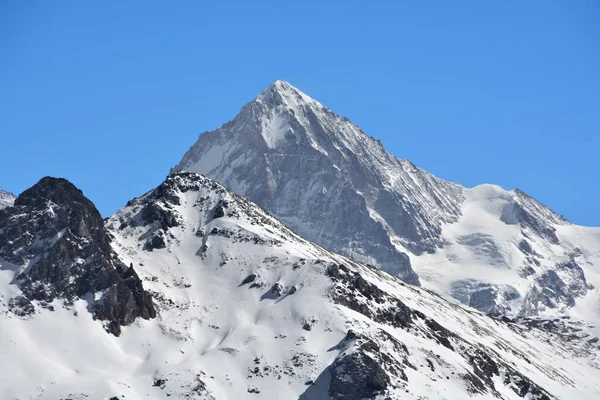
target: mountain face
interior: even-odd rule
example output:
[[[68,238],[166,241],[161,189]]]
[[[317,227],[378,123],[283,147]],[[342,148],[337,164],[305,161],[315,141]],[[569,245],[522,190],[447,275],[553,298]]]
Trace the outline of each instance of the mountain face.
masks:
[[[303,237],[357,261],[372,264],[413,284],[422,284],[449,298],[491,314],[521,319],[546,315],[570,313],[581,317],[586,311],[573,309],[579,301],[597,324],[600,314],[598,267],[600,263],[600,229],[575,226],[520,190],[509,191],[493,185],[481,185],[471,189],[438,178],[405,160],[400,160],[385,151],[381,143],[363,132],[344,117],[339,116],[286,82],[277,81],[244,107],[234,119],[213,131],[202,134],[173,171],[189,171],[203,173],[262,206]]]
[[[67,307],[73,306],[75,301],[89,296],[90,309],[95,318],[105,321],[107,330],[118,336],[122,325],[130,325],[137,317],[152,318],[156,316],[151,297],[143,288],[141,281],[132,267],[126,267],[111,249],[109,236],[99,213],[82,192],[66,180],[46,177],[16,198],[13,206],[0,210],[0,270],[13,272],[14,276],[9,283],[17,286],[20,293],[8,300],[8,309],[18,316],[24,317],[37,313],[39,308],[55,309],[54,303],[60,301]]]
[[[14,201],[17,198],[13,194],[2,190],[0,190],[0,209],[2,209],[13,205]]]
[[[505,322],[447,301],[425,289],[405,284],[398,278],[373,267],[336,255],[298,236],[257,205],[199,174],[183,172],[171,175],[161,186],[134,200],[101,225],[87,200],[65,181],[44,180],[18,198],[15,206],[0,212],[2,235],[17,230],[15,218],[29,216],[28,235],[14,235],[1,242],[0,344],[4,362],[0,364],[0,398],[75,399],[357,399],[559,399],[600,397],[598,332],[585,328],[568,336]],[[9,300],[24,288],[19,277],[24,273],[10,266],[25,263],[21,260],[4,261],[4,256],[31,259],[37,245],[51,249],[55,238],[45,236],[51,230],[69,235],[78,249],[92,243],[101,259],[112,265],[132,265],[155,304],[156,319],[138,318],[116,338],[104,331],[104,324],[88,311],[92,297],[75,297],[69,305],[58,297],[26,317],[11,309]],[[63,284],[49,280],[45,287],[65,288]],[[76,279],[89,265],[70,271]],[[12,243],[24,236],[23,243]]]

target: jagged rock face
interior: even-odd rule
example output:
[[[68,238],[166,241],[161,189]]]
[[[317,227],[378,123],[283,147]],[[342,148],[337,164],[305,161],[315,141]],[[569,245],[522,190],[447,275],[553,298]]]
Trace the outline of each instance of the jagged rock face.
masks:
[[[504,398],[499,389],[499,381],[518,396],[543,400],[556,399],[551,393],[528,378],[511,365],[495,350],[470,342],[420,311],[413,309],[398,298],[392,298],[385,292],[365,279],[365,269],[361,273],[348,266],[332,264],[327,270],[327,274],[335,283],[332,289],[332,297],[336,302],[380,323],[413,332],[418,336],[424,336],[450,351],[470,365],[472,369],[462,374],[469,395],[490,394],[498,398]],[[370,337],[350,331],[341,345],[342,350],[332,365],[330,395],[334,398],[362,399],[377,398],[390,386],[406,386],[411,384],[406,372],[408,368],[416,370],[416,366],[410,362],[411,352],[398,339],[382,330]],[[428,367],[435,373],[436,367],[444,366],[444,362],[440,362],[438,353],[436,358],[426,359]],[[475,332],[482,336],[495,335],[474,323]],[[514,352],[529,364],[529,358],[525,353]],[[506,348],[500,337],[496,337],[501,348]],[[394,352],[386,353],[386,349],[390,349],[390,345]],[[519,332],[523,328],[514,328]]]
[[[589,290],[594,289],[593,285],[588,284],[581,266],[572,259],[569,261],[557,264],[555,269],[549,270],[536,277],[532,288],[528,294],[525,302],[525,306],[521,314],[524,316],[529,316],[538,315],[540,309],[555,309],[561,307],[573,307],[576,303],[576,298],[584,296]]]
[[[329,389],[329,393],[333,399],[338,399],[357,400],[374,398],[383,393],[390,385],[390,378],[387,372],[380,364],[376,357],[380,350],[379,346],[372,341],[367,339],[358,346],[347,346],[351,349],[346,349],[336,360],[332,366],[332,375]],[[351,334],[350,337],[355,336]]]
[[[504,222],[508,224],[519,224],[536,235],[545,239],[552,244],[559,244],[560,241],[556,234],[556,230],[555,225],[569,224],[568,220],[552,211],[519,189],[514,189],[514,202],[504,209],[500,218]]]
[[[374,265],[414,284],[420,283],[487,313],[512,317],[568,311],[588,290],[586,266],[597,266],[600,262],[594,251],[600,244],[598,238],[582,246],[579,239],[600,237],[592,232],[572,233],[579,229],[519,189],[505,190],[494,185],[480,185],[471,189],[438,178],[404,160],[400,160],[385,151],[380,142],[367,135],[345,118],[337,115],[286,82],[277,81],[244,107],[234,119],[214,131],[202,133],[174,170],[200,172],[259,204],[299,234],[327,248],[356,260]],[[581,273],[571,273],[572,283],[559,268],[577,247],[583,248],[575,262],[582,267]],[[553,272],[568,282],[562,295],[556,296]],[[543,301],[542,296],[553,297],[552,301]],[[568,237],[561,236],[561,232],[568,232]]]
[[[465,304],[491,315],[500,316],[507,315],[508,310],[506,306],[507,302],[519,299],[520,295],[516,288],[509,285],[502,285],[492,284],[488,282],[469,279],[453,281],[450,288],[451,290],[451,296]]]
[[[0,190],[0,209],[2,209],[13,205],[14,201],[17,197],[11,193],[7,192],[3,190]]]
[[[0,260],[13,264],[16,272],[15,282],[28,300],[46,305],[57,299],[63,299],[67,305],[86,295],[101,292],[101,297],[91,306],[96,317],[109,323],[108,329],[117,336],[120,332],[121,325],[130,325],[138,316],[146,319],[156,317],[151,296],[143,289],[142,284],[132,267],[127,268],[117,257],[111,249],[109,236],[104,227],[104,222],[94,205],[72,184],[64,179],[46,177],[20,195],[14,202],[14,206],[0,210]]]

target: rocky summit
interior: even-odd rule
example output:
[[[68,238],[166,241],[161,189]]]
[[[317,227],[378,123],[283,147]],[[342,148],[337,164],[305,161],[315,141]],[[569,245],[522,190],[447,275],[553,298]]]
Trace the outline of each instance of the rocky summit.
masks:
[[[300,235],[328,249],[358,261],[370,264],[389,272],[412,284],[420,284],[446,297],[490,314],[514,319],[537,318],[550,319],[565,315],[596,324],[600,323],[599,300],[600,228],[577,227],[519,189],[509,190],[487,184],[469,188],[440,179],[406,160],[401,160],[386,151],[380,142],[364,133],[361,129],[286,82],[276,81],[241,109],[237,116],[216,130],[203,133],[173,170],[199,172],[220,182],[233,191],[249,198],[270,212]]]
[[[79,299],[90,298],[90,310],[96,318],[107,322],[107,330],[118,336],[122,325],[129,325],[137,318],[154,318],[156,314],[151,297],[143,288],[142,283],[132,266],[126,267],[111,249],[109,234],[104,227],[104,222],[93,204],[72,184],[64,179],[46,177],[17,197],[13,206],[0,210],[0,249],[1,269],[14,272],[14,282],[23,294],[9,300],[9,308],[17,315],[31,315],[39,307],[54,310],[54,302],[58,300],[68,307]]]

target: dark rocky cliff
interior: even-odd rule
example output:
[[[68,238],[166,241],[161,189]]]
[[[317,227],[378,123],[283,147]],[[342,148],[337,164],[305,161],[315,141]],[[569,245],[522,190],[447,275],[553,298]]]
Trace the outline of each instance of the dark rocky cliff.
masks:
[[[24,296],[14,302],[25,306],[18,309],[35,310],[34,304],[49,307],[55,299],[63,299],[66,306],[89,294],[92,303],[89,308],[96,318],[107,321],[107,329],[118,337],[122,325],[130,325],[138,316],[147,319],[157,316],[150,294],[143,289],[142,283],[132,266],[128,267],[119,260],[110,247],[110,239],[101,216],[92,202],[85,197],[82,192],[66,179],[46,177],[24,192],[15,201],[14,206],[0,210],[0,259],[13,265],[17,272],[14,283],[18,285]]]

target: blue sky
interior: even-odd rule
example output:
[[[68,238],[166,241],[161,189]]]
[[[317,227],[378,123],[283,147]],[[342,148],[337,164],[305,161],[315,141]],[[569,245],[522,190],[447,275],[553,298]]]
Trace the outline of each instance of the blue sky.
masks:
[[[28,1],[0,1],[0,187],[18,194],[45,175],[66,177],[78,185],[106,217],[131,199],[158,185],[202,131],[214,129],[235,116],[241,107],[276,79],[286,80],[381,140],[389,151],[441,177],[468,186],[486,182],[509,188],[519,187],[576,223],[600,226],[600,21],[600,1],[506,1],[272,2],[138,1],[114,2]]]

